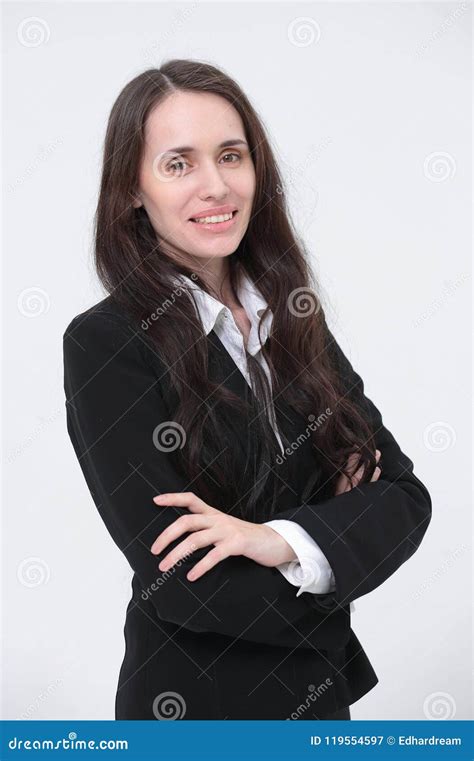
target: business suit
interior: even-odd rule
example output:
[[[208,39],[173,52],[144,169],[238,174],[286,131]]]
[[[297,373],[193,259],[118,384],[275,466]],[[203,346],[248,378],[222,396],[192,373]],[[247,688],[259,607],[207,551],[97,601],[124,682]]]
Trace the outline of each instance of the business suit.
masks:
[[[242,556],[228,557],[195,582],[188,582],[185,575],[210,549],[204,547],[163,575],[157,565],[183,537],[170,544],[160,556],[151,555],[150,548],[157,535],[187,509],[159,508],[151,501],[158,492],[193,491],[185,476],[171,464],[170,454],[153,445],[153,431],[160,422],[172,421],[178,398],[168,382],[167,369],[142,332],[109,297],[72,320],[64,334],[65,385],[68,432],[95,503],[112,537],[135,571],[125,625],[126,652],[120,673],[116,702],[116,719],[160,719],[165,692],[183,719],[287,719],[303,704],[297,720],[320,719],[353,703],[375,686],[378,679],[350,624],[350,603],[383,583],[419,546],[431,517],[430,493],[413,472],[413,465],[383,424],[379,411],[363,394],[363,383],[334,341],[333,349],[349,393],[359,394],[376,433],[376,446],[381,452],[382,477],[339,496],[321,500],[317,494],[319,465],[307,438],[285,462],[275,518],[295,520],[315,539],[328,559],[335,575],[336,591],[326,594],[296,594],[278,569],[263,567]],[[213,331],[205,339],[209,348],[209,375],[214,382],[223,383],[244,399],[249,394],[247,383]],[[279,398],[275,402],[278,423],[289,441],[295,441],[308,424]],[[241,414],[234,421],[236,458],[246,442],[246,421]],[[104,589],[108,580],[104,574],[97,586]]]

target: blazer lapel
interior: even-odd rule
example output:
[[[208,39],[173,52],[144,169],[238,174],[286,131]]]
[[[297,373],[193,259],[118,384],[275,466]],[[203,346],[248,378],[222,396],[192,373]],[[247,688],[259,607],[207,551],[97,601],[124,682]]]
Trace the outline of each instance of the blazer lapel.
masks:
[[[213,329],[209,333],[207,337],[210,344],[209,353],[209,365],[211,380],[216,383],[223,384],[243,400],[247,400],[249,392],[252,392],[246,379],[232,357],[227,350]]]

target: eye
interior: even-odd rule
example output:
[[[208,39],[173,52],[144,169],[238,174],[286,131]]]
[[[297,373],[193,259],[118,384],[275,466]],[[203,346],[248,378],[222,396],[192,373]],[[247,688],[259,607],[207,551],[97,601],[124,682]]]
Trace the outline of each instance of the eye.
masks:
[[[179,165],[183,165],[188,162],[186,162],[182,159],[176,159],[172,161],[167,165],[167,170],[173,171],[178,170],[178,169]]]
[[[237,153],[228,153],[223,156],[224,159],[227,156],[234,156],[238,159],[236,160],[240,159],[240,155]],[[223,162],[226,163],[237,163],[232,161],[233,162]]]
[[[181,173],[184,169],[187,163],[183,158],[175,158],[166,167],[167,171],[176,172]],[[224,154],[223,159],[227,157],[235,157],[236,161],[224,161],[224,163],[236,163],[241,158],[240,154],[234,152],[231,152]]]

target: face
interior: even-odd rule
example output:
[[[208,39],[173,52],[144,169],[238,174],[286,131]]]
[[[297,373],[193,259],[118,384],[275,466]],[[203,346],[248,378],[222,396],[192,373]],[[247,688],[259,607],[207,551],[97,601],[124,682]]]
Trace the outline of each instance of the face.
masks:
[[[146,146],[139,174],[138,198],[134,203],[135,207],[143,205],[164,249],[177,259],[189,262],[195,256],[201,265],[229,256],[236,250],[248,227],[255,190],[255,171],[240,115],[226,99],[210,93],[195,93],[178,91],[169,96],[150,113],[146,126]],[[197,216],[218,216],[235,211],[230,221],[203,223],[191,221]]]

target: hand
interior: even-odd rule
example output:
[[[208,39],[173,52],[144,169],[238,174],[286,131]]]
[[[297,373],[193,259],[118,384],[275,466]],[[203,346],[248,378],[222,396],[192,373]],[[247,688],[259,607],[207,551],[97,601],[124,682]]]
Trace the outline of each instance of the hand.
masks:
[[[335,496],[346,492],[357,486],[361,479],[363,471],[363,465],[354,473],[354,471],[361,458],[357,453],[354,453],[349,456],[346,466],[346,468],[351,475],[351,481],[342,473],[337,482]],[[381,472],[381,468],[377,466],[370,480],[372,482],[378,480]],[[377,463],[379,461],[381,454],[380,450],[376,450],[376,454],[375,458]]]
[[[213,549],[193,567],[187,575],[188,580],[193,581],[197,579],[226,557],[237,555],[242,555],[264,566],[271,567],[296,559],[296,555],[288,543],[271,527],[246,521],[229,515],[207,504],[191,492],[162,494],[152,499],[157,505],[187,507],[192,514],[179,517],[158,536],[151,548],[152,554],[160,554],[167,545],[184,533],[197,532],[180,543],[162,559],[159,565],[160,571],[166,571],[182,558],[187,556],[196,549],[215,544]]]

